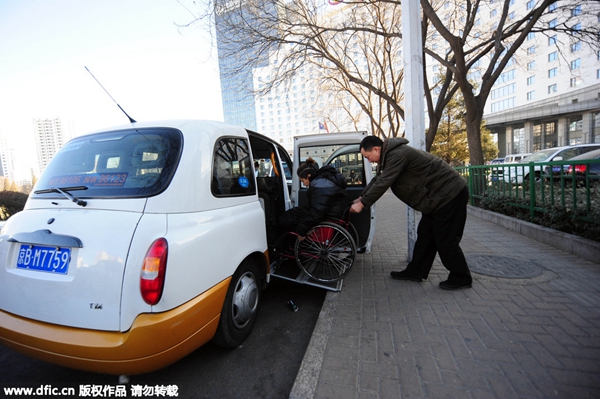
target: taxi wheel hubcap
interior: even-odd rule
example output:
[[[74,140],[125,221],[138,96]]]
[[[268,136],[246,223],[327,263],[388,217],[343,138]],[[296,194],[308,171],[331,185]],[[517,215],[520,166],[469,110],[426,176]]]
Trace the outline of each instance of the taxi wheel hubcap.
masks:
[[[259,288],[257,284],[255,276],[250,272],[245,272],[237,282],[233,296],[232,311],[232,319],[236,328],[240,329],[246,326],[257,310],[259,294]]]

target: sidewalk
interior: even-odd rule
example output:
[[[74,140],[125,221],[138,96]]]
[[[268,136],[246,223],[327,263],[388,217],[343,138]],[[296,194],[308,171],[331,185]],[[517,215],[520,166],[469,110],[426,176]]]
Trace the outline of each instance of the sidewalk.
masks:
[[[600,264],[587,261],[470,215],[461,245],[471,268],[474,280],[472,289],[444,292],[437,284],[448,276],[438,257],[427,281],[420,283],[390,279],[389,271],[403,269],[407,262],[406,207],[389,192],[377,202],[377,229],[371,254],[359,255],[350,275],[346,278],[341,292],[328,294],[290,396],[294,399],[323,398],[499,398],[600,398]]]

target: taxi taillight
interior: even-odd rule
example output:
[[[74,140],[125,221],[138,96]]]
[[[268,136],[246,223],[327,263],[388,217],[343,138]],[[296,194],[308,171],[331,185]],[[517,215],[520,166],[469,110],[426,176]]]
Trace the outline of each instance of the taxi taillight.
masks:
[[[142,265],[140,280],[140,288],[142,296],[145,302],[151,305],[156,305],[161,298],[163,290],[166,269],[168,249],[167,239],[161,238],[153,242],[147,252]]]

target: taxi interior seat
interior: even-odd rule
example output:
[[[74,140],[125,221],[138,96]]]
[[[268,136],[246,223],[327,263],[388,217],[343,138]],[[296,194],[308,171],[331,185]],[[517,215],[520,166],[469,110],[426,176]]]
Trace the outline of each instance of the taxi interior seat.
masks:
[[[165,160],[164,151],[155,143],[144,143],[136,145],[131,155],[131,166],[129,169],[129,175],[125,187],[149,187],[156,183],[160,176]]]

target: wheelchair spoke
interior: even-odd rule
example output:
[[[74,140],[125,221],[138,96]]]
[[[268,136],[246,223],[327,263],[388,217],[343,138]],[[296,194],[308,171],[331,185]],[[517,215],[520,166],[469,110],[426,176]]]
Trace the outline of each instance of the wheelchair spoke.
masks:
[[[296,242],[295,254],[297,262],[301,269],[312,278],[324,282],[332,282],[340,279],[347,275],[353,264],[356,251],[355,243],[347,231],[337,225],[329,223],[325,223],[314,228],[307,236],[305,240]]]

